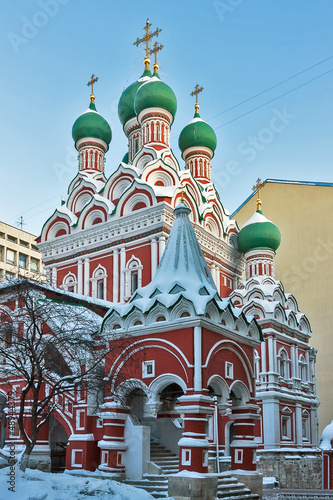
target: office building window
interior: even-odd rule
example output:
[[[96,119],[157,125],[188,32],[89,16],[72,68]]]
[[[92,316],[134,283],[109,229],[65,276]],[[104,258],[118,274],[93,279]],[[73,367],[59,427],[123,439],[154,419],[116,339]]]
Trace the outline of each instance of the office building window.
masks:
[[[27,268],[27,264],[28,258],[26,255],[19,253],[19,267],[25,269]]]
[[[15,264],[15,251],[11,250],[12,249],[7,249],[7,255],[6,259],[7,263],[11,264]]]

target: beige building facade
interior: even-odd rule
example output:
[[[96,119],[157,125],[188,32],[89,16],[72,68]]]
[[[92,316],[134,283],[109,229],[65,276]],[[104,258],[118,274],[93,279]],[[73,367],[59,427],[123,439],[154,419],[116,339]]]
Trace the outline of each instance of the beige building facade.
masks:
[[[16,278],[22,276],[32,279],[39,279],[43,274],[41,254],[36,246],[35,241],[36,236],[13,226],[0,222],[0,281]]]
[[[317,350],[317,379],[318,393],[321,403],[319,407],[319,437],[324,427],[333,420],[333,372],[332,368],[333,350],[333,334],[332,330],[333,310],[332,306],[333,298],[332,284],[333,276],[333,225],[331,220],[333,212],[333,183],[322,183],[302,182],[267,179],[264,186],[260,191],[263,214],[278,226],[282,235],[281,244],[275,255],[276,279],[281,280],[286,292],[290,292],[297,297],[299,309],[307,315],[312,329],[311,345]],[[240,228],[256,210],[256,194],[254,193],[231,215],[237,222]]]

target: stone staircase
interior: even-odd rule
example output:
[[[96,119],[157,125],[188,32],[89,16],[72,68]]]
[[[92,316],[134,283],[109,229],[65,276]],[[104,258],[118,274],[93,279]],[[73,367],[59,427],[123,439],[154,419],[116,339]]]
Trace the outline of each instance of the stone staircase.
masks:
[[[179,472],[179,461],[178,456],[174,454],[157,441],[151,439],[150,450],[150,461],[148,465],[149,472],[143,476],[143,480],[124,480],[125,483],[145,490],[151,494],[154,498],[160,499],[169,497],[168,492],[168,476]],[[216,499],[239,500],[259,500],[258,495],[254,495],[230,473],[223,473],[218,475],[218,490]]]
[[[150,461],[148,464],[149,473],[145,473],[142,480],[125,480],[124,482],[138,488],[144,489],[148,492],[155,498],[168,498],[168,475],[177,473],[179,470],[179,461],[178,456],[174,454],[157,441],[152,439],[150,445]]]
[[[233,477],[231,472],[229,473],[223,473],[218,475],[218,484],[217,499],[240,500],[258,500],[259,496],[251,493],[249,489],[245,487],[243,483],[239,482],[237,478]]]

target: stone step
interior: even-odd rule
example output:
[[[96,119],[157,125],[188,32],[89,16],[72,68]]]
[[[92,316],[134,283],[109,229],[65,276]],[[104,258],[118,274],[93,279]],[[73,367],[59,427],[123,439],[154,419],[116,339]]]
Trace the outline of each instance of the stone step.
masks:
[[[151,461],[160,466],[177,466],[178,468],[179,462],[180,461],[173,459],[155,459],[151,457],[150,461]]]
[[[231,493],[235,490],[243,491],[244,490],[244,486],[243,483],[237,482],[233,483],[227,484],[218,484],[218,491],[221,492],[226,492],[230,491]],[[251,491],[247,489],[247,492]]]
[[[240,495],[232,496],[217,496],[216,499],[225,498],[228,500],[259,500],[259,496],[258,495],[248,494],[238,494]]]
[[[158,451],[151,451],[151,456],[160,457],[172,457],[176,459],[178,459],[178,457],[177,455],[170,452],[168,454],[166,451],[162,451],[160,450]]]
[[[164,480],[160,481],[156,480],[148,480],[144,479],[140,481],[141,480],[125,480],[124,482],[133,486],[140,488],[156,487],[158,489],[165,488],[165,487],[168,483],[165,477],[164,476]]]
[[[122,482],[133,486],[139,489],[143,489],[152,495],[156,499],[164,498],[168,498],[168,480],[166,476],[150,475],[146,475],[143,480],[126,480]]]

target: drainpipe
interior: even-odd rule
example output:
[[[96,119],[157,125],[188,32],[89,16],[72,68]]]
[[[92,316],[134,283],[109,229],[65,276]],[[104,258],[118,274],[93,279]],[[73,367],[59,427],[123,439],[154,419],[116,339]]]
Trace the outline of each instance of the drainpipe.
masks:
[[[217,398],[215,395],[214,400],[215,407],[214,416],[214,427],[216,446],[216,453],[217,469],[217,473],[220,473],[219,453],[219,445],[218,426],[218,411],[217,402]]]
[[[316,445],[318,448],[319,444],[319,418],[318,409],[320,402],[320,398],[318,397],[317,390],[317,377],[316,362],[316,358],[317,350],[314,349],[314,380],[315,390],[315,394],[318,400],[318,404],[316,408]]]

